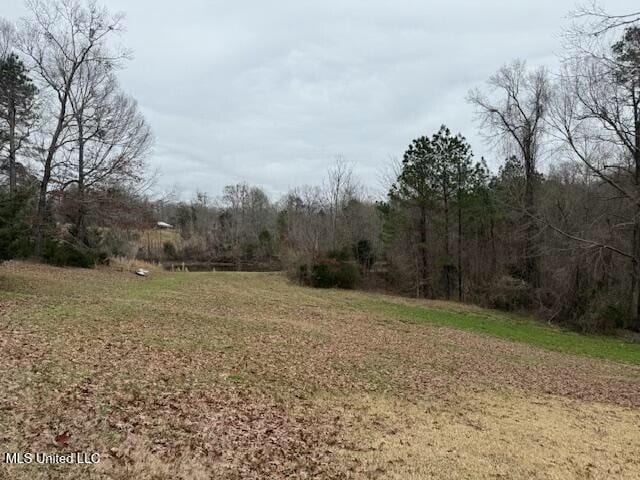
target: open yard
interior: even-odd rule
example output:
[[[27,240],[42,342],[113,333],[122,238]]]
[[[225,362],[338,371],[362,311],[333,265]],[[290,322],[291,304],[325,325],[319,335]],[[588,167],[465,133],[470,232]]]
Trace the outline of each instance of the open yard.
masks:
[[[521,318],[452,303],[418,301],[359,292],[309,289],[290,284],[279,274],[229,273],[154,273],[147,279],[113,269],[75,270],[12,262],[0,266],[0,452],[99,452],[102,460],[96,465],[0,465],[0,478],[226,479],[255,478],[448,478],[640,479],[640,346],[615,339],[579,336]]]

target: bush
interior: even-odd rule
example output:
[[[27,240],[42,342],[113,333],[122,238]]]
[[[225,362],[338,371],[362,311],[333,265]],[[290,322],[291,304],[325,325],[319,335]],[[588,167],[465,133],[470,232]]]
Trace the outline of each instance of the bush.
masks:
[[[297,252],[290,249],[284,249],[281,256],[281,260],[284,271],[289,279],[303,285],[310,285],[310,268],[312,261],[308,256],[300,252]]]
[[[520,279],[505,275],[499,278],[494,285],[488,295],[489,306],[493,308],[509,311],[519,310],[528,306],[530,302],[530,291],[526,282]]]
[[[340,288],[347,289],[354,289],[360,281],[360,272],[357,266],[351,263],[342,262],[340,265],[336,273],[336,286]]]
[[[97,244],[101,252],[108,257],[120,257],[133,256],[134,251],[133,248],[134,247],[133,242],[127,239],[123,234],[112,229],[106,228],[108,229],[101,229],[99,241]],[[94,229],[89,229],[90,234]]]
[[[71,243],[50,238],[46,242],[43,257],[45,262],[58,266],[65,266],[85,268],[92,268],[99,260],[98,255],[94,252],[85,248],[79,247]]]
[[[335,271],[337,270],[333,262],[324,261],[325,262],[312,265],[310,278],[312,286],[316,288],[330,288],[336,285]]]
[[[330,259],[336,260],[340,262],[348,262],[351,258],[351,253],[348,247],[342,247],[344,248],[331,250],[327,254],[327,258]]]
[[[297,276],[296,274],[295,278],[299,284],[306,285],[310,285],[310,280],[309,267],[306,263],[304,264],[300,264],[297,271]]]
[[[347,289],[352,289],[356,287],[360,279],[359,270],[356,265],[348,262],[344,262],[329,258],[318,261],[312,265],[311,269],[310,280],[311,286],[318,288],[330,288],[335,287]]]
[[[591,308],[585,314],[578,318],[577,323],[578,327],[583,333],[600,334],[611,334],[615,333],[616,329],[627,327],[628,320],[628,316],[624,308],[616,304],[605,304],[598,307],[592,304]]]
[[[175,245],[171,242],[166,240],[163,244],[163,253],[166,259],[173,260],[177,259],[177,251]]]
[[[375,255],[370,241],[365,239],[364,239],[357,242],[354,246],[354,251],[355,257],[361,267],[363,271],[370,271],[372,267],[375,262]]]
[[[255,258],[257,249],[257,245],[253,243],[249,242],[250,243],[245,243],[241,245],[242,255],[243,260],[248,261],[253,261]]]

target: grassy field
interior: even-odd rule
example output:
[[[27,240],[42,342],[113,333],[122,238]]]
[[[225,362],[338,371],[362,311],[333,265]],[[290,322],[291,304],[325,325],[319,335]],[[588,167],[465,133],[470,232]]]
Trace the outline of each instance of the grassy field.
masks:
[[[149,279],[112,269],[73,270],[10,262],[0,266],[0,452],[99,452],[102,460],[98,465],[0,465],[0,478],[32,479],[45,478],[174,479],[315,478],[468,479],[485,478],[593,479],[640,478],[640,345],[609,338],[580,336],[521,318],[453,303],[418,301],[366,293],[296,287],[277,274],[153,272]]]
[[[428,309],[421,305],[400,305],[388,302],[371,302],[373,307],[409,322],[422,323],[451,327],[501,338],[512,341],[526,343],[534,346],[565,353],[587,356],[640,365],[640,345],[611,336],[588,336],[543,324],[539,321],[521,316],[482,309],[471,310],[467,308],[461,313],[460,307],[456,308],[455,305],[443,305],[439,308],[433,305]]]

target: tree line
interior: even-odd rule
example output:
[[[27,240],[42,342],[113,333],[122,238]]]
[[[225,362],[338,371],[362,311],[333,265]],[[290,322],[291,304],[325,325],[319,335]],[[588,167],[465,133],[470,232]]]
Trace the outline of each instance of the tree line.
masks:
[[[640,329],[640,97],[640,31],[635,16],[608,17],[601,10],[583,11],[577,16],[595,19],[567,32],[560,71],[552,72],[544,67],[531,68],[519,59],[503,65],[484,86],[470,91],[468,101],[474,107],[482,133],[505,158],[496,175],[489,174],[483,159],[474,163],[470,147],[462,135],[453,135],[445,126],[432,136],[418,138],[408,147],[384,207],[387,255],[396,276],[395,284],[415,291],[416,296],[451,298],[455,290],[457,298],[509,309],[528,309],[587,331],[609,331],[619,328]],[[543,161],[549,165],[545,173],[540,167]]]
[[[151,132],[135,101],[121,89],[116,74],[131,53],[116,44],[117,37],[123,28],[123,15],[113,15],[93,1],[83,3],[73,0],[28,0],[26,4],[29,14],[14,24],[4,19],[0,24],[0,117],[2,121],[0,144],[8,186],[2,192],[2,255],[6,257],[30,255],[57,263],[67,257],[87,257],[100,239],[90,238],[88,228],[99,215],[99,205],[120,191],[133,190],[144,182],[144,159],[152,144]]]
[[[575,11],[576,24],[565,33],[559,71],[531,67],[523,60],[512,60],[467,96],[479,127],[492,148],[497,171],[490,171],[484,158],[476,159],[466,137],[445,125],[410,142],[394,169],[385,198],[371,198],[347,161],[339,155],[328,169],[321,185],[298,187],[274,201],[261,188],[243,183],[227,186],[218,198],[200,192],[190,201],[150,197],[143,192],[149,178],[144,162],[153,141],[150,130],[133,99],[122,91],[116,76],[131,54],[115,44],[123,19],[92,2],[29,0],[29,15],[15,25],[4,20],[0,25],[0,149],[4,182],[0,194],[0,256],[7,258],[34,256],[55,263],[93,263],[118,254],[158,261],[250,263],[285,269],[293,279],[310,285],[378,288],[420,297],[454,299],[512,310],[525,310],[585,331],[640,330],[640,31],[637,14],[610,16],[595,7]],[[159,220],[173,225],[169,231],[155,229]]]

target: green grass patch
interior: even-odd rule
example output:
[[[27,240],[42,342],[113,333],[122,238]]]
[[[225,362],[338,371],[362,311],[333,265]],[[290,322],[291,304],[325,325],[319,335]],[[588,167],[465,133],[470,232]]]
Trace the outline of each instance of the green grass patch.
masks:
[[[614,337],[584,335],[541,323],[537,321],[520,316],[488,311],[486,314],[464,313],[406,305],[375,301],[370,303],[372,308],[398,318],[403,321],[415,323],[426,323],[454,328],[488,335],[512,341],[519,342],[550,350],[569,354],[586,356],[633,364],[640,364],[640,345]]]

